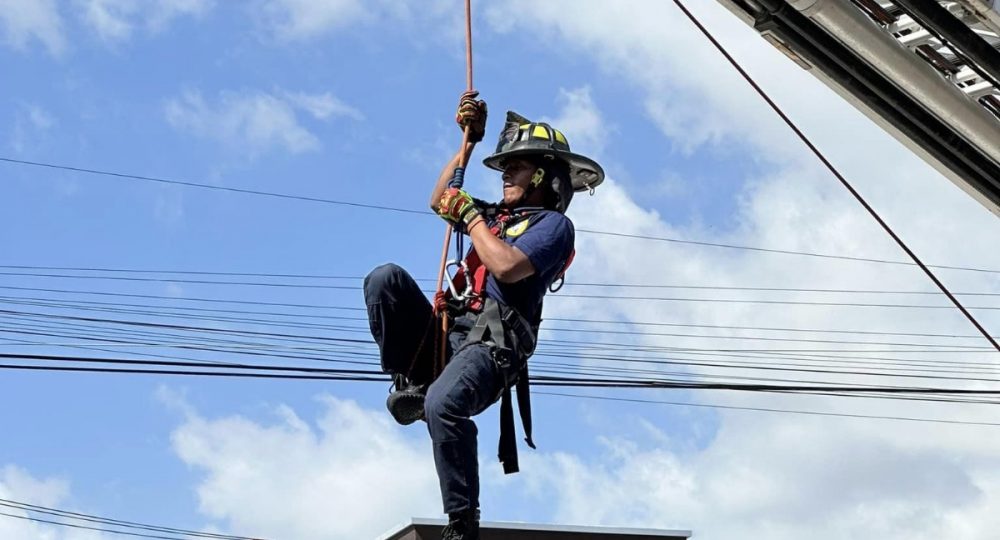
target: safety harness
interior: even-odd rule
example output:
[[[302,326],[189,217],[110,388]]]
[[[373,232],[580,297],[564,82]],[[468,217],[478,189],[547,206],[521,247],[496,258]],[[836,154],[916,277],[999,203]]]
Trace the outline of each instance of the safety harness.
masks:
[[[489,272],[472,246],[463,261],[452,261],[449,266],[458,266],[455,276],[450,276],[449,285],[445,300],[454,312],[478,314],[474,323],[461,348],[480,343],[489,345],[494,359],[502,373],[504,384],[499,396],[501,401],[500,418],[500,438],[498,446],[498,457],[506,474],[519,472],[511,391],[512,385],[516,390],[518,409],[525,435],[525,441],[532,449],[536,448],[532,438],[532,426],[529,381],[527,360],[534,351],[540,319],[530,322],[512,308],[484,295]],[[500,208],[490,208],[484,217],[491,223],[490,231],[499,238],[503,239],[509,226],[528,220],[528,228],[532,217],[542,208],[520,208],[513,212]],[[556,283],[560,285],[575,255],[573,251],[549,288]]]

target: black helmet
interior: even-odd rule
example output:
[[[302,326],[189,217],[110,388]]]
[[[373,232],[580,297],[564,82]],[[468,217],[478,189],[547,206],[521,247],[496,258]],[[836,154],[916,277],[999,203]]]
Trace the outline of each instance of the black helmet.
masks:
[[[500,171],[504,169],[506,160],[513,158],[526,158],[535,161],[539,158],[558,159],[567,165],[569,179],[559,177],[563,175],[553,176],[552,187],[560,199],[556,209],[564,213],[575,191],[592,190],[604,180],[604,171],[596,161],[581,155],[571,152],[568,142],[563,134],[546,123],[535,123],[512,111],[508,111],[505,126],[500,136],[495,153],[483,160],[487,167]]]

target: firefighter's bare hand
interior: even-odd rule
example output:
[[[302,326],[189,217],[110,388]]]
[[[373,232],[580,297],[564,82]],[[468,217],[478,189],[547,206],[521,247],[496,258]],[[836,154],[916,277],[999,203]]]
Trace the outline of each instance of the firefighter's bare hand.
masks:
[[[477,143],[483,139],[488,113],[487,106],[485,101],[476,99],[479,95],[478,91],[473,90],[463,93],[460,99],[456,115],[456,122],[462,130],[469,125],[469,142]]]

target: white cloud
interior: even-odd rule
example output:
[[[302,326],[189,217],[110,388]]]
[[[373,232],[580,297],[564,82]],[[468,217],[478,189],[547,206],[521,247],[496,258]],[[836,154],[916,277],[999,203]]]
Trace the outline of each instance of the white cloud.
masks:
[[[183,461],[205,475],[197,489],[201,511],[214,519],[226,520],[232,530],[273,538],[321,539],[336,538],[373,538],[399,522],[402,516],[439,514],[440,504],[429,445],[406,438],[385,412],[364,410],[353,402],[329,397],[321,399],[327,410],[314,426],[305,422],[286,406],[276,408],[277,419],[272,424],[260,423],[241,416],[205,419],[189,408],[187,420],[172,434],[173,448]],[[422,424],[408,429],[421,430]]]
[[[463,35],[458,17],[461,13],[450,0],[427,0],[420,2],[418,9],[409,3],[390,0],[261,0],[253,5],[253,10],[268,33],[282,40],[295,41],[319,38],[334,32],[356,27],[366,27],[391,22],[397,26],[401,23],[420,21],[416,28],[427,28],[429,21],[454,20],[455,24],[444,26],[444,33],[449,40]],[[433,32],[431,36],[436,36],[439,32]]]
[[[602,457],[588,460],[565,454],[541,454],[530,460],[532,492],[555,503],[555,522],[565,523],[693,529],[698,538],[766,537],[775,539],[830,538],[930,539],[945,536],[967,539],[991,539],[1000,521],[993,510],[1000,501],[996,471],[982,463],[969,463],[930,447],[888,437],[873,438],[871,432],[855,423],[822,421],[802,422],[772,421],[734,412],[706,451],[691,454],[618,441]],[[986,451],[997,451],[997,440],[993,438]]]
[[[217,105],[211,105],[197,92],[185,92],[182,96],[168,101],[165,110],[167,120],[174,128],[190,132],[197,136],[218,141],[252,155],[275,148],[282,148],[294,154],[318,149],[322,145],[316,136],[300,123],[296,110],[301,110],[319,120],[327,121],[338,116],[361,118],[360,112],[345,105],[330,94],[319,95],[253,92],[221,92]]]
[[[363,114],[355,108],[351,107],[336,97],[329,93],[319,94],[289,93],[285,95],[289,101],[299,108],[307,112],[318,119],[325,120],[332,117],[342,116],[358,120],[364,120]]]
[[[10,464],[0,468],[0,498],[27,504],[49,507],[61,507],[69,497],[69,484],[65,480],[56,478],[38,479],[22,468]],[[100,532],[80,530],[32,521],[24,518],[57,519],[43,514],[29,513],[23,510],[10,507],[0,507],[1,512],[18,517],[0,516],[0,538],[7,540],[102,540],[108,537]],[[92,523],[77,523],[81,525],[93,527]]]
[[[607,141],[611,139],[616,131],[606,119],[602,118],[593,101],[590,87],[584,87],[570,90],[559,89],[558,101],[561,105],[562,109],[558,118],[541,118],[540,121],[548,122],[567,135],[572,150],[580,152],[585,151],[590,154],[597,155],[603,154]]]
[[[29,2],[18,0],[0,0],[0,32],[7,43],[18,49],[25,49],[32,40],[36,40],[43,44],[52,55],[59,55],[66,49],[66,42],[63,32],[63,23],[54,0],[33,0]]]
[[[745,147],[748,142],[783,157],[800,153],[798,147],[789,147],[788,131],[762,103],[749,87],[671,2],[641,1],[628,4],[613,2],[577,2],[561,0],[547,2],[515,1],[489,5],[484,11],[491,28],[503,33],[522,34],[526,26],[561,42],[562,50],[592,58],[606,76],[619,78],[646,94],[642,101],[651,121],[666,135],[675,147],[689,153],[704,144],[737,143]],[[698,17],[756,78],[782,103],[789,101],[797,104],[790,110],[797,119],[800,114],[837,120],[826,108],[814,106],[819,100],[832,97],[833,93],[812,80],[810,75],[790,63],[749,28],[716,2],[703,2],[691,7]],[[802,100],[804,90],[808,90],[811,100]]]
[[[10,146],[17,154],[23,154],[42,143],[47,137],[49,132],[57,123],[55,118],[45,109],[35,104],[26,104],[21,106],[16,115],[10,138]]]
[[[160,32],[174,19],[183,16],[201,17],[214,6],[214,0],[77,0],[85,22],[105,41],[113,42],[129,40],[138,26],[144,25],[151,32]]]
[[[301,39],[314,37],[320,34],[368,19],[370,15],[365,3],[360,0],[265,0],[262,7],[262,12],[268,24],[278,36],[284,39]]]
[[[47,130],[55,125],[55,119],[44,109],[36,105],[31,105],[27,107],[27,117],[33,127],[39,130]]]

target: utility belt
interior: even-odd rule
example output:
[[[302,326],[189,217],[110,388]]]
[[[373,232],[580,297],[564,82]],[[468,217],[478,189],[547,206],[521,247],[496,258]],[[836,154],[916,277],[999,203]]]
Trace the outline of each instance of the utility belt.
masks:
[[[503,466],[505,474],[515,473],[519,470],[511,394],[511,388],[516,388],[518,408],[524,430],[526,443],[534,450],[535,446],[531,434],[532,427],[528,370],[527,360],[535,350],[537,329],[514,309],[504,305],[491,298],[487,297],[462,347],[480,343],[488,345],[504,381],[498,397],[501,401],[500,422],[500,439],[498,447],[498,457]]]

